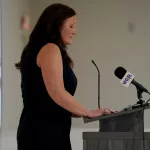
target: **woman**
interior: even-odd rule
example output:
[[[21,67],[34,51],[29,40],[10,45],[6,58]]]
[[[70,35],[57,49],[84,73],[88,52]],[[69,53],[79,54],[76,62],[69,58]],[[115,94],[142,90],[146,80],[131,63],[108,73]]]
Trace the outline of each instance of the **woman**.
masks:
[[[16,68],[21,70],[21,74],[22,80],[21,84],[24,107],[21,116],[17,134],[18,150],[71,150],[70,138],[71,118],[72,116],[93,118],[102,115],[111,113],[111,110],[105,109],[87,110],[79,103],[76,100],[73,96],[75,92],[77,84],[77,80],[75,75],[72,70],[73,62],[66,51],[66,47],[72,43],[72,38],[76,33],[76,15],[75,11],[71,8],[65,5],[61,4],[52,4],[44,10],[30,36],[29,41],[22,54],[20,62],[16,64]]]

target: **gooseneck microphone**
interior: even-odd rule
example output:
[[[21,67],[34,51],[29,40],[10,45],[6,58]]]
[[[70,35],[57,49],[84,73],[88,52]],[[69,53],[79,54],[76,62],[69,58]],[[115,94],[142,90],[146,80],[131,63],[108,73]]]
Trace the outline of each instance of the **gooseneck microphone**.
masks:
[[[99,69],[93,60],[90,61],[93,63],[96,68],[98,72],[98,108],[100,108],[100,73]]]
[[[139,83],[136,81],[134,79],[135,76],[131,73],[127,71],[127,70],[122,67],[118,67],[118,69],[117,67],[114,73],[120,80],[121,78],[121,82],[124,86],[128,87],[130,84],[131,82],[134,86],[135,85],[136,88],[141,91],[146,93],[150,94],[150,92],[144,87]]]

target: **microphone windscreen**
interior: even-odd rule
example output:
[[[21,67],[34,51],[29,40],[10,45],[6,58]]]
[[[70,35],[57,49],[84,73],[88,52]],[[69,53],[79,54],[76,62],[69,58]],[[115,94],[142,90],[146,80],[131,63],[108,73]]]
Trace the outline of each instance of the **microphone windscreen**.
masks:
[[[117,67],[115,71],[114,72],[115,75],[120,79],[122,79],[126,73],[127,72],[126,69],[125,69],[122,67]]]

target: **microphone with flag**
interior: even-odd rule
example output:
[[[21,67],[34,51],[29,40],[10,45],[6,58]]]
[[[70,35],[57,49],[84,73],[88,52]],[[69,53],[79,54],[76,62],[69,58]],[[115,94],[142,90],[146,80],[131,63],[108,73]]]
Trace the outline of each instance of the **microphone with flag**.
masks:
[[[120,80],[121,78],[121,81],[120,81],[122,85],[126,86],[124,87],[130,87],[128,86],[132,83],[137,89],[137,90],[141,90],[139,91],[144,92],[150,94],[150,92],[144,87],[134,79],[136,77],[134,75],[122,67],[117,67],[114,73]]]
[[[142,100],[142,93],[144,92],[150,94],[150,92],[144,87],[134,79],[135,77],[134,75],[122,67],[118,67],[114,72],[115,75],[120,79],[122,80],[120,81],[122,85],[126,86],[124,87],[129,87],[129,86],[132,82],[133,86],[134,84],[137,90],[137,96],[139,100],[137,103],[139,105],[140,103],[140,106],[146,105],[150,105],[148,103],[149,99],[146,103],[144,102],[146,101]],[[138,106],[133,107],[135,108]]]

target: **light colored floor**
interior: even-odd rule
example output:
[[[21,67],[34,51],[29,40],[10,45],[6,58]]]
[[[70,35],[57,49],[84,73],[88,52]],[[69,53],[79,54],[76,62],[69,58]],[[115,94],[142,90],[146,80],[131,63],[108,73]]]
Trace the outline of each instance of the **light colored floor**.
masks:
[[[91,129],[87,128],[86,129],[82,128],[73,128],[71,132],[71,141],[73,150],[83,150],[82,132],[89,131],[98,131],[98,129],[92,128],[93,129],[89,128]],[[17,150],[16,141],[16,131],[11,131],[13,132],[8,132],[2,133],[2,135],[0,141],[0,150]],[[145,129],[145,132],[150,132],[150,129]]]
[[[2,134],[0,141],[1,141],[0,146],[0,150],[17,150],[16,141],[16,131],[12,131],[3,133]],[[82,132],[89,131],[98,131],[98,129],[87,129],[77,128],[73,128],[71,132],[71,141],[73,150],[83,150],[82,137]]]

